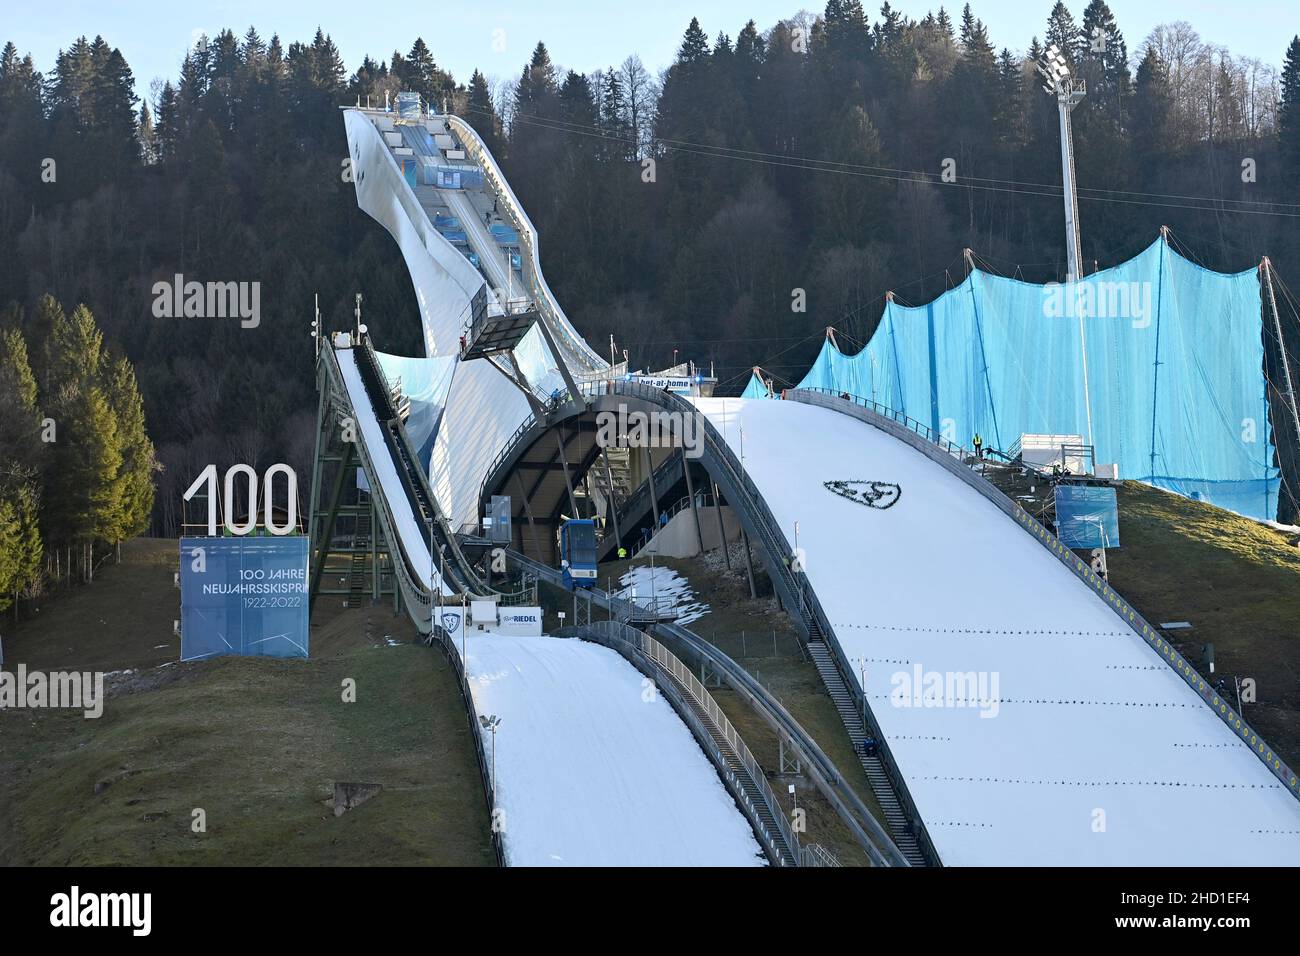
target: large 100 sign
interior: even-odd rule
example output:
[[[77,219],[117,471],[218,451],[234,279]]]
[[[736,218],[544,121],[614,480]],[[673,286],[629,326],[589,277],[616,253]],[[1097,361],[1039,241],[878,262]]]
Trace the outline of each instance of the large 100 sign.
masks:
[[[266,529],[278,537],[298,532],[297,475],[288,464],[278,463],[267,469],[262,484],[264,491],[263,515]],[[233,521],[230,512],[233,508],[228,507],[224,522],[225,529],[232,535],[245,535],[255,529],[257,524],[258,477],[254,469],[245,464],[236,464],[228,470],[224,478],[224,500],[229,504],[235,500],[235,483],[239,475],[246,476],[249,503],[247,520],[241,524]],[[183,495],[184,501],[190,501],[200,489],[206,487],[208,536],[218,535],[217,467],[211,463],[200,474]],[[272,501],[273,483],[276,475],[285,474],[287,483],[287,519],[281,526],[276,524]]]
[[[253,468],[243,464],[231,467],[224,476],[225,517],[219,526],[217,466],[208,465],[183,495],[187,502],[207,487],[207,536],[181,538],[182,661],[232,654],[245,656],[308,657],[309,575],[309,540],[298,532],[297,478],[292,468],[282,463],[268,468],[261,482]],[[284,522],[277,522],[271,494],[282,474],[288,496]],[[244,521],[235,521],[233,513],[237,481],[246,482],[248,513]],[[264,527],[270,535],[251,535],[258,527],[259,499]]]

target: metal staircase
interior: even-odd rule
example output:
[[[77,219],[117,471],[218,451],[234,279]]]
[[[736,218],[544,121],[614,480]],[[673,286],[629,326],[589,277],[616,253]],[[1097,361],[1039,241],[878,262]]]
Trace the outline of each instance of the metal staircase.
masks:
[[[623,533],[621,538],[612,532],[616,524],[612,522],[606,525],[607,534],[600,543],[599,560],[607,560],[620,545],[636,544],[639,540],[633,532],[645,524],[648,518],[653,519],[654,503],[652,499],[650,478],[645,478],[636,489],[615,499],[617,510],[617,528]],[[661,503],[683,479],[683,457],[679,454],[672,454],[653,470],[653,486]],[[630,483],[630,451],[623,449],[625,458],[624,483]],[[615,468],[611,453],[611,472]]]
[[[868,737],[854,697],[840,675],[830,648],[819,638],[809,640],[808,649],[815,665],[849,734],[856,754],[864,770],[898,847],[912,866],[926,866],[927,862],[913,833],[906,814],[898,800],[891,782],[880,758],[867,752],[866,744]]]
[[[349,593],[344,605],[349,608],[362,607],[366,600],[366,575],[367,551],[373,532],[369,510],[356,514],[349,577]]]

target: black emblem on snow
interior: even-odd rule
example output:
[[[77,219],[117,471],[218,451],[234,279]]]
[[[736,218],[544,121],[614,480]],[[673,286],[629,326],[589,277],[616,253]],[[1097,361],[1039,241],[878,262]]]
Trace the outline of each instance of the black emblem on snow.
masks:
[[[866,506],[883,510],[892,507],[901,498],[901,488],[898,484],[886,482],[858,480],[836,480],[823,482],[826,488],[836,494],[847,499]]]

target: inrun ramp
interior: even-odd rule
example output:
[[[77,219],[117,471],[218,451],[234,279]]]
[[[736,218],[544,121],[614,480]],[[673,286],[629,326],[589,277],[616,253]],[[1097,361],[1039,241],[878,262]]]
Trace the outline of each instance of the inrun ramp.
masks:
[[[1094,592],[989,500],[925,455],[882,430],[833,409],[792,401],[698,399],[695,403],[734,450],[790,542],[797,538],[808,577],[855,672],[944,865],[1294,865],[1300,857],[1300,804],[1211,710]],[[984,678],[983,694],[945,693],[949,676]],[[927,705],[926,678],[941,680],[943,706]],[[866,496],[852,492],[869,484],[829,485],[835,482],[882,483]]]

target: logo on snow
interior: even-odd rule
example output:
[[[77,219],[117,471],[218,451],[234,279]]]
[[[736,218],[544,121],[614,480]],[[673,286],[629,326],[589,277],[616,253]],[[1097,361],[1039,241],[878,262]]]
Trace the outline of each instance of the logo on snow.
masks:
[[[901,488],[898,484],[878,481],[851,480],[824,481],[824,486],[833,493],[859,504],[882,510],[892,507],[901,498]]]
[[[444,629],[450,634],[454,634],[461,624],[461,615],[458,613],[451,613],[447,612],[442,614],[442,624]]]

